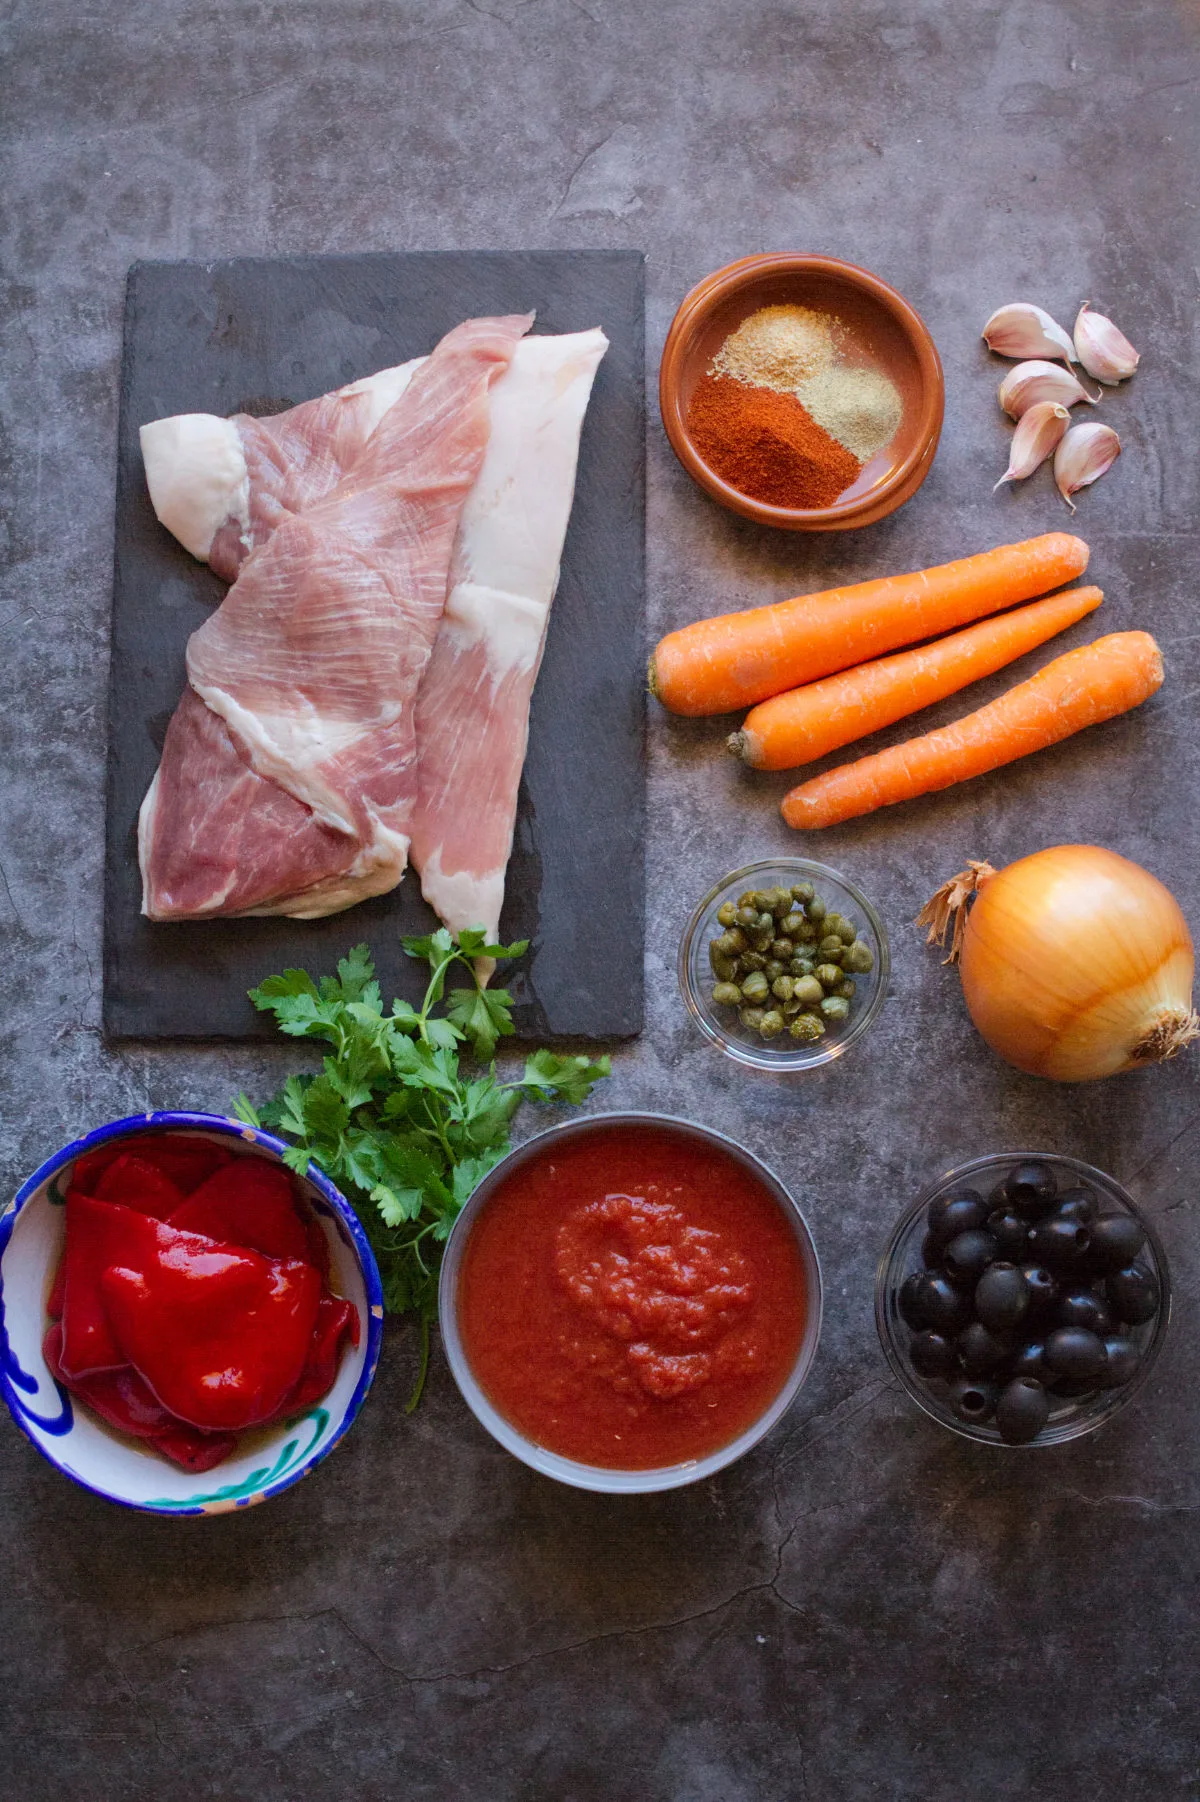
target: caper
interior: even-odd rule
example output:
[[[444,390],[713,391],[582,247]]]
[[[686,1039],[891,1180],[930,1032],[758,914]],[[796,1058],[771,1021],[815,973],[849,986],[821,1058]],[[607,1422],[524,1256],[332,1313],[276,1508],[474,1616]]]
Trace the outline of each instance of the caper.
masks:
[[[803,1004],[793,996],[793,998],[783,1003],[781,1010],[786,1020],[793,1018],[803,1010]]]
[[[804,977],[811,976],[815,967],[813,959],[809,956],[796,954],[789,960],[788,971],[793,977]]]
[[[783,1014],[777,1009],[772,1009],[764,1013],[757,1029],[764,1038],[772,1038],[783,1032],[785,1024]]]
[[[775,919],[769,908],[762,908],[756,920],[755,930],[760,933],[769,933],[773,938],[775,931]]]
[[[793,995],[793,980],[788,974],[780,974],[771,981],[771,993],[780,1001],[787,1002],[791,1000]]]
[[[842,958],[842,966],[844,970],[858,974],[869,972],[874,967],[874,957],[868,945],[862,939],[857,939],[844,950]]]
[[[717,919],[723,928],[729,928],[737,924],[737,908],[735,902],[727,901],[717,909]]]
[[[769,984],[767,976],[763,972],[755,971],[743,979],[741,986],[741,994],[748,1003],[755,1003],[765,1000],[769,992]]]
[[[813,1043],[823,1036],[825,1029],[822,1021],[810,1013],[802,1013],[791,1021],[789,1031],[791,1038],[801,1043]]]
[[[772,903],[773,890],[756,890],[754,894],[753,903],[760,911],[770,911]]]
[[[764,954],[755,950],[744,952],[739,961],[743,971],[747,973],[764,969],[767,960]]]
[[[739,904],[736,910],[736,924],[743,929],[749,930],[756,927],[758,919],[758,910],[753,907]]]
[[[809,920],[804,920],[800,927],[791,933],[794,942],[807,943],[815,941],[818,936],[818,930]]]
[[[739,1019],[742,1025],[750,1031],[757,1032],[760,1028],[764,1015],[764,1011],[761,1007],[753,1006],[743,1006],[739,1011]]]
[[[837,930],[844,943],[848,945],[856,941],[858,928],[856,922],[843,915],[841,923]]]
[[[793,907],[793,899],[789,889],[778,887],[773,892],[772,911],[777,919],[781,919],[791,912]]]
[[[713,975],[719,982],[736,982],[740,977],[739,960],[715,957],[709,957]]]
[[[820,1010],[825,1019],[836,1023],[843,1021],[848,1017],[850,1009],[849,1001],[840,995],[829,995],[820,1005]]]
[[[792,886],[791,895],[796,901],[802,904],[810,902],[814,897],[815,892],[813,883],[807,881],[803,881]]]
[[[853,999],[855,992],[855,984],[853,980],[847,978],[840,983],[835,991],[835,994],[847,1000]]]
[[[816,979],[820,984],[824,992],[830,993],[840,986],[843,979],[843,972],[835,965],[824,962],[818,965],[814,973]]]
[[[736,982],[730,981],[720,981],[715,984],[712,990],[712,1000],[716,1005],[737,1007],[741,1005],[742,997],[740,989]]]
[[[805,911],[809,920],[816,926],[825,920],[827,910],[826,905],[820,897],[815,896],[805,904]]]
[[[735,955],[747,949],[748,943],[745,933],[739,928],[735,927],[721,934],[714,942],[715,946],[722,955]]]
[[[805,917],[802,912],[794,910],[786,915],[780,923],[780,932],[787,937],[795,937],[800,933],[801,929],[806,923]]]
[[[781,959],[772,957],[765,963],[764,972],[769,981],[773,981],[784,973],[785,965]]]
[[[772,941],[771,950],[772,955],[781,960],[785,961],[791,957],[794,950],[794,946],[791,940],[785,937],[779,937]]]
[[[837,934],[828,934],[821,941],[819,947],[819,954],[822,961],[832,963],[840,963],[844,950],[843,942]]]
[[[714,974],[719,978],[725,979],[728,972],[736,962],[735,958],[719,949],[720,940],[713,940],[708,947],[708,958]]]
[[[824,931],[826,935],[835,935],[840,936],[840,930],[843,923],[843,917],[840,912],[831,909],[826,915],[824,923]]]
[[[794,980],[792,993],[794,998],[798,999],[807,1007],[818,1007],[826,994],[821,982],[812,974]]]
[[[752,890],[745,892],[738,897],[737,904],[739,909],[758,911],[756,892]]]

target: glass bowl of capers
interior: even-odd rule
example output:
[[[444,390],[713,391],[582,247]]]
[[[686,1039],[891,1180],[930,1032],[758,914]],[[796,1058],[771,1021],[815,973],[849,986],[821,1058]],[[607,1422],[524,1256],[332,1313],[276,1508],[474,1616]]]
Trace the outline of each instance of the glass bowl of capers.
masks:
[[[787,857],[750,864],[726,876],[701,899],[688,921],[680,945],[678,969],[684,1004],[703,1033],[737,1062],[766,1071],[794,1071],[815,1067],[843,1055],[868,1029],[883,1004],[890,966],[886,931],[876,911],[859,888],[844,875],[814,860]]]

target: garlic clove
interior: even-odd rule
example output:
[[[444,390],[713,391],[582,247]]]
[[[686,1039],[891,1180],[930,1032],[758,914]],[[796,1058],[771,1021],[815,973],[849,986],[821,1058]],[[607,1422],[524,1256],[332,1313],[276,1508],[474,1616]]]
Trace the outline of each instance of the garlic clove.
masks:
[[[1063,437],[1068,425],[1069,413],[1066,407],[1056,402],[1044,401],[1033,404],[1020,418],[1013,436],[1008,469],[995,485],[993,492],[1006,482],[1025,479],[1037,469]]]
[[[1063,359],[1069,364],[1076,359],[1073,341],[1046,311],[1030,303],[1011,303],[995,311],[984,327],[982,335],[989,348],[998,354],[1016,359],[1038,358]]]
[[[1072,372],[1061,365],[1042,360],[1030,360],[1018,364],[1006,374],[998,389],[1000,406],[1016,421],[1033,405],[1043,401],[1056,402],[1069,408],[1082,401],[1095,405],[1101,397],[1091,397]]]
[[[1121,447],[1117,433],[1110,427],[1099,422],[1087,422],[1070,428],[1061,439],[1056,450],[1053,467],[1056,484],[1071,511],[1076,510],[1070,496],[1081,488],[1091,484],[1107,471],[1120,453]]]
[[[1094,378],[1104,383],[1115,384],[1131,376],[1138,367],[1140,356],[1111,320],[1089,310],[1090,303],[1084,301],[1075,323],[1074,340],[1077,359]]]

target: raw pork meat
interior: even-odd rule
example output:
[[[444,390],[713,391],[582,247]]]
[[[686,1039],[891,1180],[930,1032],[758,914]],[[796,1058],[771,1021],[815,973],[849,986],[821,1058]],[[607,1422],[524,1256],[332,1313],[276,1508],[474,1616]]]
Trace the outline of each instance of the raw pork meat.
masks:
[[[404,391],[423,358],[388,369],[264,420],[241,414],[226,418],[205,414],[176,415],[144,425],[139,431],[148,487],[156,516],[193,555],[231,583],[249,552],[263,543],[282,519],[327,497],[347,474],[383,416]]]
[[[491,431],[482,469],[464,507],[451,565],[451,588],[431,658],[418,692],[416,715],[419,791],[412,827],[411,858],[421,875],[423,894],[452,932],[482,925],[493,939],[497,934],[527,738],[530,699],[539,666],[573,497],[579,438],[595,372],[608,344],[602,331],[525,338],[491,394]]]
[[[395,886],[405,867],[417,790],[414,702],[444,607],[450,556],[463,504],[480,470],[489,437],[488,388],[507,366],[531,317],[469,321],[449,334],[384,413],[338,487],[300,513],[280,502],[278,523],[245,564],[221,606],[188,643],[189,688],[170,726],[159,771],[143,804],[138,830],[146,914],[158,919],[250,912],[322,915]]]

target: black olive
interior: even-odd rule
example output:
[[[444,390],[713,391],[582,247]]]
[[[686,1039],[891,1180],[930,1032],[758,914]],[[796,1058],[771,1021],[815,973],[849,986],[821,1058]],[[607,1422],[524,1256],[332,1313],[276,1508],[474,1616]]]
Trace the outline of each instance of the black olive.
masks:
[[[1069,1269],[1082,1261],[1090,1246],[1090,1232],[1087,1226],[1069,1219],[1051,1216],[1035,1223],[1030,1232],[1029,1249],[1031,1257],[1057,1271]]]
[[[1061,1192],[1058,1196],[1053,1209],[1053,1217],[1069,1218],[1088,1225],[1095,1217],[1097,1210],[1096,1198],[1093,1191],[1085,1186],[1081,1185]]]
[[[1043,1341],[1039,1340],[1032,1340],[1020,1347],[1009,1361],[1008,1370],[1010,1378],[1025,1377],[1035,1378],[1040,1381],[1044,1379],[1046,1372]]]
[[[912,1273],[902,1284],[899,1291],[897,1301],[898,1310],[903,1320],[912,1328],[918,1331],[926,1325],[923,1303],[925,1272]]]
[[[945,1243],[962,1232],[981,1227],[986,1216],[987,1209],[981,1196],[973,1190],[962,1190],[938,1197],[930,1204],[927,1214],[927,1222],[930,1233],[940,1242]]]
[[[960,1332],[954,1344],[960,1363],[969,1376],[981,1376],[997,1369],[1012,1350],[1012,1340],[994,1333],[979,1321],[973,1321]]]
[[[1107,1357],[1107,1366],[1100,1379],[1105,1388],[1123,1387],[1134,1375],[1140,1363],[1139,1351],[1132,1341],[1117,1335],[1107,1335],[1104,1340]]]
[[[1115,1214],[1100,1217],[1089,1226],[1091,1240],[1087,1260],[1088,1269],[1098,1275],[1107,1275],[1134,1262],[1146,1240],[1145,1228],[1129,1214]]]
[[[1016,1444],[1027,1443],[1035,1438],[1045,1425],[1049,1415],[1049,1399],[1042,1384],[1034,1378],[1020,1376],[1009,1381],[1000,1393],[996,1408],[996,1424],[1001,1436],[1007,1443]]]
[[[1111,1330],[1113,1323],[1110,1310],[1094,1292],[1085,1288],[1070,1288],[1060,1296],[1057,1306],[1056,1317],[1059,1325],[1065,1327],[1083,1327],[1103,1338]]]
[[[1113,1314],[1117,1320],[1130,1324],[1140,1324],[1153,1318],[1159,1308],[1160,1294],[1156,1279],[1139,1265],[1130,1264],[1109,1275],[1105,1282],[1105,1289]]]
[[[1026,1249],[1028,1230],[1026,1222],[1011,1209],[998,1209],[989,1214],[986,1221],[986,1229],[996,1241],[1000,1258],[1018,1262]]]
[[[1053,1317],[1060,1287],[1052,1274],[1044,1266],[1034,1263],[1026,1263],[1020,1267],[1030,1298],[1029,1308],[1025,1324],[1027,1328],[1036,1323],[1049,1321]]]
[[[1029,1291],[1021,1272],[1013,1263],[995,1262],[983,1272],[975,1288],[974,1301],[977,1319],[987,1328],[1000,1332],[1013,1332],[1021,1324],[1029,1308]]]
[[[920,1332],[912,1341],[909,1350],[911,1363],[919,1375],[930,1379],[948,1377],[955,1369],[955,1356],[952,1341],[943,1335],[929,1331]]]
[[[1003,1180],[991,1192],[987,1200],[989,1212],[1010,1210],[1012,1205],[1009,1198],[1007,1180]]]
[[[941,1264],[941,1257],[942,1245],[934,1233],[927,1231],[923,1237],[920,1249],[920,1253],[923,1265],[927,1269],[939,1268]]]
[[[1056,1182],[1052,1171],[1043,1163],[1031,1162],[1017,1167],[1008,1175],[1006,1186],[1008,1200],[1018,1213],[1028,1219],[1035,1219],[1048,1212],[1054,1204],[1056,1193]]]
[[[920,1307],[923,1324],[940,1333],[955,1334],[971,1320],[972,1304],[970,1293],[957,1288],[944,1272],[927,1272],[921,1277]]]
[[[996,1241],[985,1231],[975,1229],[960,1233],[946,1245],[943,1255],[944,1267],[953,1279],[963,1282],[973,1282],[995,1258],[997,1253]]]
[[[994,1411],[997,1398],[997,1385],[985,1380],[963,1377],[951,1384],[949,1399],[954,1412],[963,1421],[975,1423],[986,1421]]]
[[[1081,1327],[1063,1327],[1052,1332],[1045,1341],[1045,1356],[1048,1367],[1056,1376],[1071,1379],[1097,1379],[1104,1368],[1106,1357],[1104,1342],[1097,1334]]]

